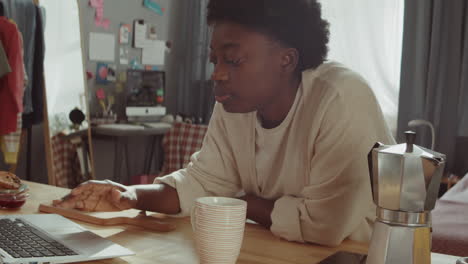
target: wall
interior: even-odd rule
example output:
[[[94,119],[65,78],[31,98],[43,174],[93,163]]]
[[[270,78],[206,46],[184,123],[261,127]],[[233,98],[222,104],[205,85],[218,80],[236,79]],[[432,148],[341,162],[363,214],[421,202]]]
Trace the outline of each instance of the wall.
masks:
[[[89,60],[89,32],[111,33],[116,36],[115,64],[118,71],[125,71],[129,65],[119,65],[119,46],[118,40],[120,24],[133,24],[134,19],[143,19],[148,23],[157,25],[158,40],[165,40],[173,42],[177,39],[180,31],[179,15],[178,11],[183,0],[160,0],[156,1],[166,10],[163,17],[147,9],[142,4],[144,0],[104,0],[104,18],[110,19],[111,23],[109,30],[98,27],[94,24],[94,9],[88,5],[88,0],[79,0],[83,41],[83,50],[85,57],[85,68],[95,74],[97,62]],[[129,164],[128,173],[125,164],[119,164],[118,172],[114,171],[114,155],[116,151],[124,151],[116,149],[115,138],[93,136],[92,141],[94,153],[95,175],[97,179],[115,179],[115,173],[121,174],[121,182],[129,182],[130,176],[142,174],[145,155],[145,149],[149,141],[149,137],[130,137],[125,139],[128,143],[128,160]],[[177,82],[177,65],[170,64],[175,56],[182,56],[178,48],[173,48],[170,53],[166,53],[166,64],[157,68],[166,71],[166,99],[165,103],[170,113],[174,109],[175,101],[174,86]],[[104,86],[96,84],[94,80],[90,80],[87,84],[88,88],[89,102],[91,113],[99,111],[99,106],[96,101],[95,91],[100,87],[111,93],[116,90],[115,82]],[[131,44],[126,44],[130,49],[129,58],[136,57],[141,61],[142,49],[133,49]],[[117,112],[123,115],[124,97],[117,94],[116,99]],[[157,173],[160,163],[160,154],[153,163],[151,173]],[[124,159],[119,162],[123,163]]]
[[[136,0],[104,0],[104,17],[110,20],[110,26],[108,30],[94,24],[95,8],[88,5],[89,0],[79,0],[80,13],[80,21],[82,33],[83,49],[86,70],[91,72],[96,76],[96,71],[97,61],[90,61],[89,56],[89,38],[90,32],[105,33],[110,33],[115,35],[116,42],[115,45],[115,62],[103,62],[107,64],[114,64],[117,68],[117,75],[121,72],[125,72],[130,65],[120,64],[119,58],[120,46],[124,46],[129,48],[129,60],[136,58],[139,63],[141,63],[142,49],[133,48],[133,44],[118,44],[120,24],[129,24],[133,26],[134,20],[141,19],[150,24],[155,24],[157,27],[157,32],[158,40],[169,41],[169,23],[173,10],[173,1],[169,0],[160,0],[156,1],[165,9],[164,15],[159,15],[148,9],[143,6],[143,0],[134,1]],[[102,88],[109,94],[115,96],[116,102],[113,110],[118,113],[120,117],[124,118],[124,105],[125,99],[124,94],[121,89],[116,89],[116,81],[105,85],[97,84],[94,79],[87,82],[88,90],[88,97],[91,114],[101,113],[102,111],[95,94],[97,89]],[[165,70],[164,65],[158,65],[159,70]]]

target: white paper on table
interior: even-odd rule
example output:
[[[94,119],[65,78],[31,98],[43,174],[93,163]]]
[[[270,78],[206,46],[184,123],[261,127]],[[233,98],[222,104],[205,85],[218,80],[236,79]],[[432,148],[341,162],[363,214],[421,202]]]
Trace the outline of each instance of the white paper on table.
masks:
[[[152,45],[148,47],[143,48],[142,57],[142,64],[145,65],[164,65],[165,54],[166,46],[165,41],[153,41],[148,43],[152,43]]]
[[[114,62],[115,58],[115,35],[111,34],[91,32],[89,40],[89,56],[90,60],[95,61],[109,61]]]

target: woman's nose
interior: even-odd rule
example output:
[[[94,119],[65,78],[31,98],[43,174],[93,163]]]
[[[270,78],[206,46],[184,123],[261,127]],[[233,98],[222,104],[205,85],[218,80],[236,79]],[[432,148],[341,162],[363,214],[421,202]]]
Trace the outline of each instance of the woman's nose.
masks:
[[[227,71],[222,70],[216,67],[211,76],[211,80],[216,81],[227,81],[229,79],[229,75],[228,75]]]

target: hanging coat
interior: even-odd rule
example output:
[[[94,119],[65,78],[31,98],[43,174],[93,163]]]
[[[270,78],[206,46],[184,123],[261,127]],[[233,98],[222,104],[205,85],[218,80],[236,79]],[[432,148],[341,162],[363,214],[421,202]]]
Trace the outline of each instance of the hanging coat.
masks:
[[[17,131],[17,115],[23,111],[24,78],[23,45],[21,35],[16,25],[10,21],[5,17],[0,17],[0,40],[4,48],[12,72],[7,74],[0,79],[0,135],[8,134]]]

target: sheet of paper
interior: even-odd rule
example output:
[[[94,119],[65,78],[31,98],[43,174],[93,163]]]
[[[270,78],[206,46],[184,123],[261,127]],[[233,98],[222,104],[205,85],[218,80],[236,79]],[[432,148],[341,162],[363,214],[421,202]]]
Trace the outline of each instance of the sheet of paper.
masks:
[[[164,65],[165,53],[166,48],[165,43],[164,41],[153,41],[151,46],[143,48],[142,59],[142,64],[145,65]]]
[[[119,55],[120,60],[120,64],[123,65],[128,65],[129,63],[129,51],[128,47],[122,47],[121,45],[120,50],[120,57]]]
[[[150,46],[151,46],[148,40],[147,39],[147,24],[142,20],[135,20],[134,25],[134,47],[137,48],[144,48]]]
[[[115,35],[112,34],[91,32],[89,39],[89,59],[92,61],[106,61],[115,62]]]

